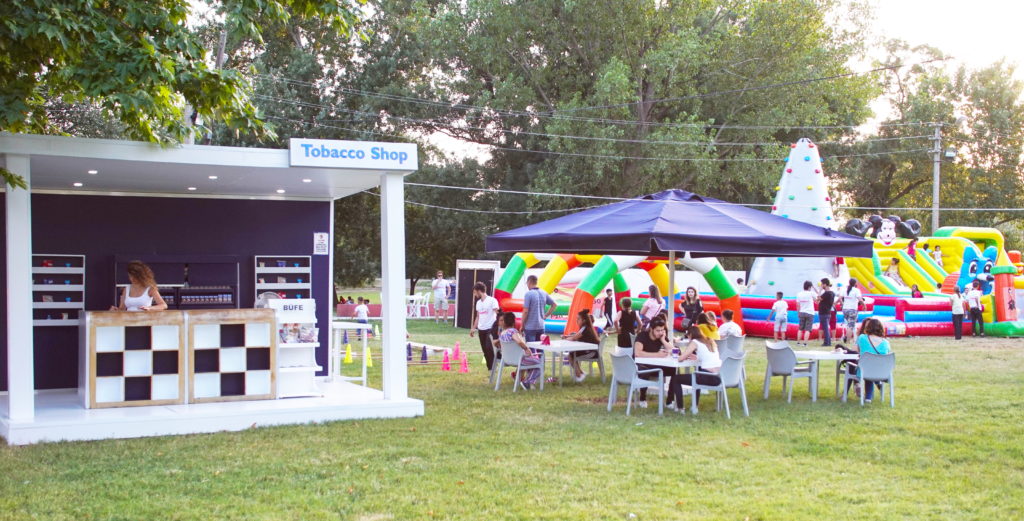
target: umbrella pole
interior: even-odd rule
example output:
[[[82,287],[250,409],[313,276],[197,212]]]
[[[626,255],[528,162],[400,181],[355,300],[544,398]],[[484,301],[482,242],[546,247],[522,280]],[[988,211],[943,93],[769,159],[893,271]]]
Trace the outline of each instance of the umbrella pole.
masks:
[[[668,306],[667,314],[668,322],[668,330],[670,335],[674,335],[674,299],[675,289],[676,259],[674,251],[669,251],[669,263]]]

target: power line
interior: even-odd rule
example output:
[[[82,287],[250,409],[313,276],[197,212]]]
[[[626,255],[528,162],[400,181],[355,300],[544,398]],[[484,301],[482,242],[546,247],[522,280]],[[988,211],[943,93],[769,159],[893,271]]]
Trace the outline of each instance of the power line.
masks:
[[[668,141],[571,135],[557,134],[500,128],[494,128],[470,126],[458,126],[434,120],[388,114],[387,118],[459,130],[477,130],[487,132],[500,132],[505,134],[526,135],[564,139],[584,140],[642,144],[684,146],[781,146],[785,146],[783,142],[719,142],[697,141]],[[255,95],[256,98],[289,104],[318,108],[330,109],[334,111],[375,118],[381,118],[380,114],[349,109],[336,106],[299,101],[262,95]],[[856,143],[892,141],[927,138],[931,139],[931,135],[919,135],[882,138],[871,138],[859,141]],[[815,141],[818,145],[833,144],[847,145],[851,143],[844,141]]]
[[[947,61],[952,58],[937,58],[910,64],[899,64],[875,68],[867,71],[845,73],[822,77],[800,80],[796,80],[759,86],[725,90],[691,95],[625,103],[581,107],[566,109],[558,109],[551,112],[573,112],[585,110],[626,107],[641,104],[651,104],[665,102],[681,101],[691,99],[699,99],[726,94],[733,94],[806,84],[856,76],[917,65],[922,65],[935,62]]]
[[[581,122],[652,127],[677,128],[766,130],[773,130],[783,128],[795,130],[831,129],[857,129],[862,125],[796,125],[786,124],[764,125],[738,125],[691,123],[642,122],[631,120],[572,116],[547,112],[508,110],[484,106],[441,102],[406,96],[386,94],[344,87],[332,87],[339,92],[395,101],[433,106],[456,110],[477,110],[501,116],[535,118],[545,118]],[[281,82],[303,85],[319,88],[319,84],[272,75],[256,75]],[[933,125],[929,122],[896,122],[878,124],[879,127],[927,126]]]
[[[530,153],[572,157],[579,157],[599,159],[622,160],[642,160],[680,162],[770,162],[779,161],[779,158],[748,157],[717,158],[707,157],[708,158],[694,157],[687,158],[644,156],[631,156],[581,153],[517,148],[513,147],[504,147],[493,145],[483,145],[491,149],[525,153]],[[828,156],[829,159],[874,156],[884,156],[906,154],[931,151],[927,148],[879,152]],[[335,126],[317,122],[311,122],[268,116],[268,119],[273,119],[312,126],[368,133],[394,137],[393,135],[372,131],[360,131],[346,127]]]
[[[526,215],[537,214],[562,213],[579,211],[598,207],[603,205],[597,205],[574,208],[546,210],[526,211],[510,211],[484,210],[448,207],[406,200],[404,204],[435,209],[468,213],[486,214],[507,215]],[[380,194],[366,190],[361,192],[373,195],[379,198]]]

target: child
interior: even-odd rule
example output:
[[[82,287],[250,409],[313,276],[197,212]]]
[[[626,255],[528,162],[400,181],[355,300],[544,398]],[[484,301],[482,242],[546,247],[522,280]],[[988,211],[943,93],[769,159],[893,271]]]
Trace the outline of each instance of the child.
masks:
[[[774,314],[774,320],[773,339],[777,341],[786,340],[786,334],[788,326],[788,306],[787,302],[783,300],[783,292],[777,292],[777,301],[773,304],[767,320],[771,321]]]
[[[722,339],[732,336],[743,336],[743,332],[739,325],[733,322],[734,312],[730,309],[726,309],[722,311],[723,315],[723,324],[718,328],[718,332]]]
[[[359,324],[368,324],[368,312],[369,314],[368,306],[370,302],[369,299],[365,299],[361,297],[359,299],[359,303],[356,307],[352,316]],[[361,333],[357,338],[361,340],[362,338]],[[369,332],[367,334],[369,337]]]

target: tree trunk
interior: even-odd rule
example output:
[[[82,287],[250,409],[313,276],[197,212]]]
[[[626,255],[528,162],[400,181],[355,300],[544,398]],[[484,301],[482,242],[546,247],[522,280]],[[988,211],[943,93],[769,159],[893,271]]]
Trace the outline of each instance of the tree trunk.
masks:
[[[411,296],[416,294],[416,286],[418,282],[419,278],[410,278],[410,290],[409,295]]]

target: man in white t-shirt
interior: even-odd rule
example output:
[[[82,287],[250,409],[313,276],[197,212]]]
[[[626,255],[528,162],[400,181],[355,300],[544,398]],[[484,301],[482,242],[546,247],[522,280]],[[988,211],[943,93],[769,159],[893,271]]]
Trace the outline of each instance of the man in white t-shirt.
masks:
[[[734,313],[731,309],[722,310],[723,324],[717,328],[721,339],[724,339],[728,337],[734,336],[738,337],[743,336],[743,332],[740,326],[733,321]]]
[[[773,339],[777,341],[782,340],[786,340],[786,336],[788,327],[788,303],[784,300],[782,292],[776,292],[777,299],[774,303],[768,316],[769,322],[774,318]]]
[[[984,336],[983,310],[981,301],[983,294],[981,290],[981,281],[975,280],[972,285],[971,289],[967,293],[967,300],[969,308],[969,313],[972,326],[972,336]]]
[[[476,332],[489,370],[493,367],[495,356],[492,340],[498,336],[497,325],[497,316],[499,308],[499,303],[495,298],[487,294],[487,285],[483,282],[477,282],[474,286],[473,290],[476,300],[474,312],[474,328],[470,330],[471,338]]]
[[[798,292],[796,298],[799,322],[797,338],[797,344],[806,347],[810,337],[813,326],[815,309],[814,304],[818,297],[813,290],[813,283],[810,281],[805,281],[803,285],[803,291]],[[825,327],[829,327],[826,323]]]
[[[439,270],[431,283],[434,301],[434,309],[435,323],[437,323],[443,312],[443,320],[447,323],[449,316],[449,308],[448,293],[450,289],[450,284],[443,276],[443,272]]]

